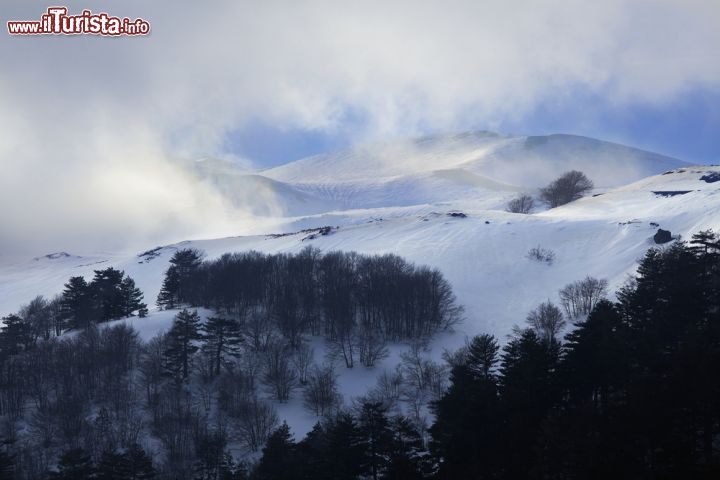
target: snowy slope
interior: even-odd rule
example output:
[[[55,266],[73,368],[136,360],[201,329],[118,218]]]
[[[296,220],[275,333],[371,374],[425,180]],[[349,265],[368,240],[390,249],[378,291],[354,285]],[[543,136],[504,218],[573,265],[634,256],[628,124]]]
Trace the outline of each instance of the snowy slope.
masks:
[[[656,176],[554,209],[532,215],[520,215],[487,208],[483,199],[401,207],[355,210],[306,217],[295,221],[297,228],[338,225],[332,234],[309,240],[306,232],[277,237],[266,235],[186,242],[161,248],[156,258],[140,257],[135,254],[101,254],[48,258],[22,259],[0,265],[0,313],[7,314],[36,294],[51,295],[59,292],[70,275],[90,275],[93,269],[114,265],[135,278],[149,300],[155,299],[169,257],[177,248],[194,247],[203,250],[210,259],[225,252],[254,249],[269,252],[296,251],[310,244],[322,250],[354,250],[367,253],[396,252],[416,262],[439,267],[453,284],[460,300],[467,308],[467,320],[462,329],[471,334],[486,330],[505,335],[514,323],[522,321],[526,312],[541,300],[555,297],[555,291],[566,283],[588,274],[608,278],[614,286],[619,285],[646,249],[652,246],[651,239],[656,229],[650,222],[685,236],[704,228],[720,228],[720,182],[709,183],[698,178],[713,172],[720,172],[720,167],[692,167],[676,170],[670,174]],[[537,245],[556,250],[558,260],[551,266],[535,263],[524,258],[527,251]],[[446,214],[453,211],[463,211],[468,218],[454,218]],[[690,191],[672,196],[663,196],[663,192]]]
[[[503,183],[526,187],[542,187],[562,172],[573,169],[582,170],[601,187],[619,186],[676,167],[683,166],[684,162],[669,157],[587,137],[560,134],[545,136],[512,136],[486,132],[469,132],[451,136],[432,136],[404,142],[390,142],[352,148],[333,153],[311,157],[261,172],[266,177],[296,184],[329,184],[355,182],[369,179],[369,171],[376,180],[446,169],[460,169]]]
[[[669,173],[640,178],[637,172],[660,172],[663,165],[682,162],[642,153],[626,158],[625,171],[633,182],[613,189],[599,189],[599,194],[562,207],[529,215],[510,214],[502,210],[505,201],[521,189],[489,168],[512,148],[524,148],[528,138],[504,137],[488,134],[460,137],[453,148],[446,146],[447,139],[428,139],[425,148],[438,150],[405,164],[406,174],[397,174],[396,167],[365,169],[363,157],[345,152],[333,158],[316,157],[258,174],[227,163],[201,167],[199,175],[234,194],[233,189],[259,184],[268,186],[272,202],[294,201],[298,210],[280,210],[286,215],[283,233],[328,225],[337,226],[330,235],[310,238],[308,232],[189,241],[161,247],[146,256],[139,252],[86,254],[82,252],[0,260],[0,316],[11,313],[38,294],[51,296],[60,292],[65,281],[72,275],[91,276],[94,269],[115,266],[134,278],[152,306],[171,256],[178,248],[197,247],[211,259],[227,252],[253,249],[268,252],[296,252],[310,244],[324,251],[351,250],[366,253],[397,253],[412,261],[438,267],[451,283],[460,303],[466,307],[465,320],[453,333],[439,335],[432,345],[432,355],[437,358],[444,348],[457,348],[466,336],[488,331],[503,338],[541,301],[557,298],[558,289],[587,275],[609,279],[611,290],[618,288],[634,270],[637,261],[652,244],[652,237],[659,226],[685,238],[700,229],[720,229],[720,180],[720,167],[681,167]],[[402,346],[395,346],[390,357],[375,369],[342,369],[339,381],[346,398],[364,393],[384,367],[393,369]],[[148,318],[130,320],[146,339],[169,327],[175,312],[151,312]],[[296,434],[301,435],[316,421],[294,400],[280,407],[281,418],[287,418]],[[525,258],[529,249],[538,245],[556,251],[556,262],[549,266]],[[588,168],[563,162],[556,153],[546,160],[551,169]],[[552,138],[531,148],[545,153],[559,149]],[[468,143],[489,149],[485,157],[466,152]],[[439,142],[447,147],[447,159],[441,158]],[[465,218],[448,216],[457,211],[467,214]],[[336,161],[345,165],[340,170],[333,170]],[[310,204],[309,213],[301,213]]]
[[[192,164],[193,173],[216,188],[232,206],[258,215],[276,217],[299,216],[351,209],[407,206],[420,204],[483,198],[483,208],[499,208],[517,191],[534,191],[567,170],[575,169],[583,171],[601,188],[618,186],[686,164],[676,159],[608,142],[573,135],[527,136],[512,136],[486,132],[469,132],[457,135],[439,135],[410,140],[387,142],[349,148],[338,152],[306,158],[276,168],[260,171],[247,170],[229,161],[206,159]]]

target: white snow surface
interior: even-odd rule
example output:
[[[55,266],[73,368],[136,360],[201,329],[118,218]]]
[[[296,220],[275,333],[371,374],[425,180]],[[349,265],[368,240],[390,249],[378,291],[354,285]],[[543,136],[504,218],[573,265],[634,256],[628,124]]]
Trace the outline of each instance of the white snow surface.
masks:
[[[282,237],[265,232],[254,236],[188,241],[160,247],[153,258],[134,252],[91,253],[61,252],[29,258],[0,258],[0,317],[13,312],[37,295],[58,295],[69,276],[82,275],[89,279],[94,269],[114,266],[135,279],[152,311],[146,319],[129,319],[145,340],[168,328],[176,312],[152,310],[169,259],[177,249],[191,247],[204,251],[209,259],[234,251],[297,252],[309,244],[323,251],[342,250],[371,254],[396,253],[416,263],[439,268],[452,285],[460,304],[465,307],[465,321],[452,332],[440,334],[432,342],[430,355],[438,359],[444,349],[458,348],[467,336],[488,332],[504,340],[515,324],[522,324],[528,312],[546,299],[557,301],[557,291],[568,283],[589,275],[607,279],[613,292],[634,272],[639,258],[654,244],[652,238],[659,226],[685,238],[702,229],[720,229],[720,181],[710,183],[700,179],[703,175],[720,175],[720,166],[690,166],[674,159],[592,139],[572,136],[518,137],[482,132],[377,145],[309,158],[261,172],[247,172],[225,162],[200,162],[197,174],[219,185],[229,196],[243,194],[234,190],[261,183],[271,197],[284,199]],[[572,167],[584,171],[598,186],[594,194],[562,207],[526,215],[504,212],[505,202],[521,191],[533,191]],[[374,369],[340,367],[339,383],[346,400],[366,392],[383,369],[393,369],[404,346],[393,346],[390,356]],[[278,406],[281,419],[286,419],[298,438],[310,429],[316,419],[303,410],[298,391],[292,401]],[[552,266],[525,258],[528,250],[537,246],[553,250],[557,256]],[[329,225],[338,227],[329,234],[311,239],[299,230]],[[322,340],[315,339],[317,360],[321,360]],[[464,212],[465,218],[448,216],[453,212]],[[274,207],[267,214],[279,215]]]

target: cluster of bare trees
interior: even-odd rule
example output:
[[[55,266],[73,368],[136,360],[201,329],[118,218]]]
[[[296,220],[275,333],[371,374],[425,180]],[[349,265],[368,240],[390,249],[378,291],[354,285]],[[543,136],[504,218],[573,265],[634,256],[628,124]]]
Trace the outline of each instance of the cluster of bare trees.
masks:
[[[262,398],[255,381],[262,367],[253,367],[254,352],[224,363],[218,375],[214,368],[214,351],[200,348],[193,351],[197,361],[191,363],[189,376],[183,384],[167,372],[169,335],[162,334],[144,343],[132,327],[121,324],[110,327],[90,327],[75,334],[42,340],[3,357],[0,363],[0,436],[13,461],[12,478],[44,479],[61,458],[79,457],[90,464],[101,465],[110,457],[121,458],[126,452],[145,449],[161,478],[194,478],[197,471],[228,471],[231,460],[226,454],[227,443],[234,442],[243,445],[249,450],[258,450],[279,422],[272,404]]]
[[[608,282],[603,279],[598,279],[588,276],[585,279],[568,284],[559,292],[561,303],[569,319],[578,319],[582,317],[587,317],[599,301],[607,296],[608,286]]]
[[[583,173],[579,171],[573,170],[563,174],[548,185],[540,190],[541,199],[548,204],[551,209],[571,202],[579,199],[586,193],[594,188],[593,182]]]
[[[246,329],[248,339],[256,351],[265,351],[277,332],[291,349],[297,349],[306,334],[326,337],[332,344],[336,357],[342,359],[347,367],[353,367],[358,360],[365,366],[372,366],[386,355],[385,342],[428,337],[439,330],[447,329],[460,320],[462,313],[449,284],[438,270],[416,266],[395,255],[367,256],[355,253],[333,252],[322,254],[317,249],[307,248],[297,254],[282,254],[268,255],[256,252],[226,254],[216,260],[200,262],[201,253],[177,252],[178,262],[186,257],[195,258],[182,272],[173,265],[168,271],[162,298],[173,298],[175,302],[207,307],[239,319]],[[182,286],[182,290],[174,291],[172,285]]]
[[[524,193],[515,197],[508,202],[506,206],[506,211],[513,213],[529,214],[533,209],[535,205],[534,198],[528,194]]]
[[[385,370],[378,376],[376,384],[365,396],[359,398],[356,403],[373,403],[381,405],[384,410],[406,415],[413,426],[421,435],[426,436],[429,419],[428,405],[439,398],[444,392],[447,385],[449,370],[447,364],[437,362],[430,358],[427,343],[420,341],[409,342],[407,350],[400,355],[400,363],[392,370]]]
[[[530,249],[527,254],[526,257],[531,260],[543,263],[550,265],[555,261],[556,255],[553,250],[538,246]]]
[[[0,365],[0,414],[3,420],[1,435],[16,455],[16,478],[43,478],[58,453],[70,448],[83,448],[98,461],[104,452],[133,447],[140,441],[144,423],[140,406],[143,398],[133,384],[132,377],[141,357],[142,345],[135,331],[123,324],[115,327],[99,330],[93,327],[74,336],[43,340],[4,359]],[[27,455],[27,453],[41,451],[39,455]]]
[[[200,472],[207,478],[217,478],[233,465],[226,448],[230,443],[243,445],[249,452],[260,449],[279,423],[272,400],[285,402],[298,395],[308,411],[321,418],[339,413],[343,404],[334,367],[338,362],[350,368],[357,362],[370,368],[388,355],[387,342],[407,339],[418,346],[436,331],[450,327],[462,313],[447,282],[437,270],[415,266],[394,255],[373,256],[336,252],[324,254],[309,248],[296,255],[229,254],[213,261],[201,261],[199,251],[180,252],[161,294],[163,307],[190,304],[212,308],[216,314],[204,319],[193,310],[181,309],[169,330],[143,343],[134,329],[126,325],[104,326],[90,322],[71,335],[61,335],[62,300],[47,301],[40,296],[5,320],[0,332],[0,434],[13,458],[16,478],[46,478],[48,471],[76,461],[89,468],[112,459],[129,458],[127,452],[144,450],[163,478],[194,478]],[[417,347],[407,354],[395,375],[402,377],[398,399],[411,403],[418,423],[424,425],[427,401],[443,389],[444,371]],[[324,336],[328,347],[325,355],[318,359],[306,336]]]
[[[549,300],[542,303],[528,314],[526,321],[528,325],[538,336],[542,340],[548,342],[558,338],[561,332],[567,325],[566,319],[572,321],[585,320],[599,302],[607,297],[608,283],[605,279],[598,279],[587,275],[584,279],[568,284],[559,291],[560,302],[566,315],[563,315],[562,309]]]
[[[573,170],[564,173],[545,187],[540,189],[539,196],[541,201],[553,208],[566,204],[581,198],[586,193],[590,191],[594,188],[594,183],[582,172]],[[508,212],[515,213],[527,214],[531,213],[535,206],[535,200],[529,193],[522,193],[508,201],[505,208]]]

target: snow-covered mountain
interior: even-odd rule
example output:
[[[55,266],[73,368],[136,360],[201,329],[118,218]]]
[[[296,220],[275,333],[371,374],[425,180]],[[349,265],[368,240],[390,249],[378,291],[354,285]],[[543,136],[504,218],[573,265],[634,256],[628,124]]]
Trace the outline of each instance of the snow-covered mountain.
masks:
[[[486,132],[473,132],[449,136],[432,136],[404,141],[380,143],[307,158],[265,171],[247,170],[229,161],[205,159],[191,165],[199,181],[210,182],[232,203],[244,208],[250,203],[256,215],[281,218],[277,234],[330,225],[341,227],[329,235],[310,241],[319,248],[398,253],[417,262],[438,266],[451,280],[468,310],[469,331],[489,329],[503,332],[539,299],[551,296],[558,284],[587,273],[619,280],[647,246],[652,221],[683,235],[717,222],[717,184],[698,180],[704,171],[714,172],[712,167],[691,168],[679,160],[599,140],[571,135],[512,136]],[[8,314],[36,294],[50,295],[59,292],[69,275],[89,274],[96,268],[116,264],[136,278],[150,301],[155,297],[169,255],[178,245],[163,247],[156,258],[138,257],[134,254],[96,254],[40,255],[30,260],[4,258],[0,267],[0,314]],[[583,170],[597,185],[600,196],[584,199],[564,207],[527,216],[505,213],[504,204],[521,190],[532,192],[569,168]],[[189,242],[213,256],[231,250],[255,249],[269,251],[297,250],[307,245],[304,234],[277,237],[261,236]],[[597,243],[595,252],[606,251],[610,236],[614,245],[632,240],[635,249],[626,244],[620,253],[624,260],[597,271],[591,267],[592,245]],[[524,252],[538,243],[559,252],[556,266],[525,265]],[[492,290],[501,295],[501,285],[513,285],[523,293],[509,306],[493,300]],[[651,191],[693,190],[685,195],[660,197]],[[544,281],[524,281],[518,277],[535,271]],[[448,217],[448,211],[465,211],[467,218]],[[647,228],[640,239],[631,234],[643,225]],[[672,175],[651,176],[680,166]],[[635,218],[645,222],[619,225]]]
[[[556,300],[558,288],[588,275],[608,279],[612,292],[627,279],[646,250],[654,245],[652,238],[659,227],[685,238],[704,228],[720,229],[720,167],[692,166],[671,158],[588,138],[562,135],[543,137],[516,137],[485,133],[474,133],[449,137],[435,137],[406,142],[381,144],[313,157],[261,172],[247,171],[223,161],[203,161],[194,166],[199,179],[211,182],[231,200],[243,205],[254,200],[257,214],[284,217],[276,236],[266,232],[251,236],[181,242],[145,252],[89,254],[81,252],[60,252],[23,259],[3,259],[0,265],[0,316],[10,313],[37,295],[56,295],[71,275],[91,276],[94,269],[115,266],[135,279],[149,304],[153,304],[174,250],[194,246],[211,258],[233,251],[295,252],[310,244],[324,251],[351,250],[366,253],[396,253],[416,263],[438,267],[450,281],[460,303],[466,307],[465,320],[454,333],[442,334],[433,345],[433,355],[439,356],[443,348],[456,348],[466,336],[488,331],[502,338],[543,300]],[[553,210],[540,209],[531,216],[504,212],[505,202],[520,191],[533,191],[568,169],[580,169],[597,183],[595,194]],[[340,379],[345,395],[360,394],[375,381],[378,370],[344,372]],[[168,327],[175,312],[151,312],[148,318],[131,320],[145,339]],[[553,250],[557,260],[551,265],[527,259],[528,250],[537,246]],[[311,427],[312,418],[294,413],[293,429],[299,434]],[[335,227],[325,236],[302,230],[327,226]],[[395,353],[383,362],[389,368],[397,359]]]
[[[438,135],[409,140],[386,142],[349,148],[336,152],[306,158],[278,167],[261,171],[247,170],[228,161],[206,159],[193,164],[193,171],[199,178],[213,184],[233,206],[244,208],[258,215],[279,217],[308,215],[353,209],[406,206],[467,199],[482,200],[484,208],[498,208],[505,204],[509,196],[521,190],[532,191],[546,184],[563,172],[573,169],[584,171],[601,188],[620,186],[686,164],[680,160],[608,142],[572,135],[526,136],[511,136],[488,132],[470,132],[456,135]]]

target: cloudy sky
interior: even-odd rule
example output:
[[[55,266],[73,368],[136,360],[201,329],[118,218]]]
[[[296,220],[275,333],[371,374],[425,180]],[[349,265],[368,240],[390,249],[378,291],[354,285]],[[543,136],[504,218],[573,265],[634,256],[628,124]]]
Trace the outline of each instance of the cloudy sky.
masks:
[[[64,1],[73,14],[85,8],[150,21],[153,34],[145,37],[0,37],[0,248],[134,248],[147,242],[252,230],[257,220],[229,211],[213,189],[193,181],[174,165],[184,160],[205,157],[232,158],[249,167],[264,167],[352,144],[424,133],[487,129],[513,133],[577,133],[633,145],[699,163],[720,162],[720,3],[716,0],[591,0],[287,1]],[[37,19],[50,4],[26,0],[3,0],[1,20]]]

